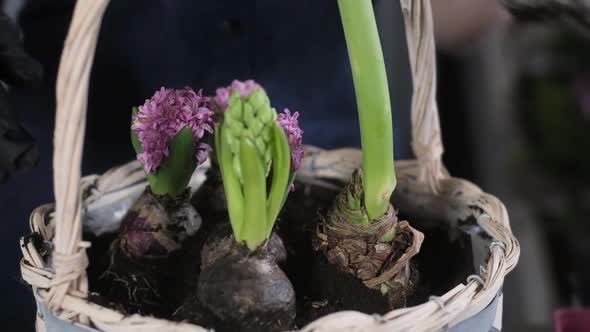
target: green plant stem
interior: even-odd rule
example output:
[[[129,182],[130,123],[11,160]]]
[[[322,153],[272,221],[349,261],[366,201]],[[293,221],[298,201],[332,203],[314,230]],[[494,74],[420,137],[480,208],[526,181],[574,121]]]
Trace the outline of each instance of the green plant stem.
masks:
[[[338,0],[354,81],[361,132],[361,139],[363,155],[363,170],[364,200],[365,208],[370,220],[374,220],[386,213],[390,198],[396,184],[393,155],[393,137],[391,109],[387,78],[383,56],[376,23],[371,0]]]

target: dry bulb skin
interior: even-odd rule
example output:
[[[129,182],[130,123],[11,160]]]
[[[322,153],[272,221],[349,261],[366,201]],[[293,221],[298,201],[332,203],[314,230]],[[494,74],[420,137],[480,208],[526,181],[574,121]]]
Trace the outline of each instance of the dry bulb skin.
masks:
[[[362,201],[362,174],[358,170],[353,173],[351,181],[337,197],[333,206],[326,218],[317,228],[316,237],[313,242],[314,249],[323,253],[329,263],[337,266],[340,271],[351,274],[362,281],[369,288],[380,290],[385,295],[391,298],[392,305],[399,306],[406,303],[399,303],[399,297],[403,299],[414,290],[417,280],[417,273],[410,263],[410,258],[418,253],[421,244],[423,240],[423,234],[409,226],[408,221],[399,221],[391,204],[385,215],[376,220],[365,222],[364,212],[353,202]]]

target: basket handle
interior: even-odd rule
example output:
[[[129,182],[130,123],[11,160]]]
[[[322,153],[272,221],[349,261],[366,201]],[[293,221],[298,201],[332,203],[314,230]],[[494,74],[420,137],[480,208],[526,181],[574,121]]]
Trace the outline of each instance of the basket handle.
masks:
[[[53,286],[47,294],[46,301],[51,309],[59,309],[66,294],[85,297],[88,291],[86,269],[88,263],[85,250],[86,244],[82,242],[81,203],[80,181],[81,177],[81,162],[85,130],[89,78],[102,19],[109,0],[77,0],[61,57],[56,84],[56,114],[54,136],[54,148],[53,167],[56,223],[52,264],[55,274],[53,281]]]
[[[411,115],[412,129],[412,148],[421,168],[418,180],[428,184],[433,193],[438,193],[440,180],[446,176],[442,162],[443,148],[436,96],[436,54],[431,4],[429,0],[400,0],[405,23],[407,44],[413,81],[412,111]]]

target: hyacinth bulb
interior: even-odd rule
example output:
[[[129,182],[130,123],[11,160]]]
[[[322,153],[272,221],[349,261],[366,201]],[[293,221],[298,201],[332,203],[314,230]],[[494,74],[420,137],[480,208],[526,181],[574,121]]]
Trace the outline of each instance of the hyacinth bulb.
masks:
[[[221,236],[211,232],[202,250],[201,272],[198,284],[198,297],[202,305],[231,330],[258,331],[262,330],[277,331],[290,329],[295,317],[295,293],[290,281],[277,264],[286,251],[271,240],[273,227],[287,196],[295,171],[300,165],[302,153],[301,142],[302,131],[298,126],[298,113],[292,114],[287,110],[279,116],[272,106],[265,90],[253,81],[234,81],[229,87],[218,89],[214,102],[221,119],[215,130],[215,148],[223,183],[231,229]]]

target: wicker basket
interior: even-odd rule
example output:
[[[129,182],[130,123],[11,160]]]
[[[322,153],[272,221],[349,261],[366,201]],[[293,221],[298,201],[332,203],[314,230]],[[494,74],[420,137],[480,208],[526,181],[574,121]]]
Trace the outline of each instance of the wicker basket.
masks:
[[[82,227],[98,233],[117,227],[121,217],[145,185],[145,177],[138,163],[134,162],[114,169],[101,176],[81,177],[81,159],[85,126],[89,76],[101,22],[108,0],[78,0],[63,51],[57,82],[57,110],[54,143],[54,176],[56,204],[39,207],[31,216],[31,230],[53,244],[48,259],[28,236],[20,240],[24,257],[21,262],[22,277],[32,286],[38,306],[36,331],[207,331],[201,327],[136,315],[128,316],[87,301],[88,289],[86,248],[91,244],[82,241]],[[501,328],[501,290],[505,276],[517,264],[520,248],[511,231],[505,206],[496,198],[483,192],[476,186],[464,180],[450,177],[441,162],[442,147],[435,95],[435,55],[430,0],[400,0],[405,18],[408,46],[415,86],[412,107],[412,145],[418,160],[397,161],[398,186],[394,199],[396,206],[413,216],[434,218],[457,228],[457,221],[469,222],[478,230],[473,237],[474,263],[481,273],[469,277],[443,295],[418,306],[396,310],[380,316],[348,311],[328,315],[304,327],[302,331],[433,331],[448,329],[455,331],[486,331]],[[298,176],[302,182],[331,186],[338,180],[345,181],[360,163],[360,151],[351,149],[327,151],[307,146],[306,156]],[[196,188],[203,179],[204,168],[199,168],[193,179]]]

